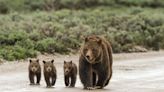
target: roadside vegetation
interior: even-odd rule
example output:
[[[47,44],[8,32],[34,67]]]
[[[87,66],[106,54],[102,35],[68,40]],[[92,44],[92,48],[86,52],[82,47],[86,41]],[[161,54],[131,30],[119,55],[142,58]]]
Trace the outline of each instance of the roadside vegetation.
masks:
[[[164,49],[164,9],[163,11],[164,4],[164,0],[100,0],[47,0],[47,2],[44,0],[13,0],[15,1],[7,0],[0,0],[0,49],[0,58],[2,58],[10,61],[15,60],[24,59],[30,57],[36,57],[40,53],[49,53],[53,54],[56,53],[65,54],[77,52],[82,42],[81,36],[86,36],[92,34],[101,35],[108,39],[111,43],[113,48],[113,53],[132,52],[139,52],[151,50],[157,50]]]

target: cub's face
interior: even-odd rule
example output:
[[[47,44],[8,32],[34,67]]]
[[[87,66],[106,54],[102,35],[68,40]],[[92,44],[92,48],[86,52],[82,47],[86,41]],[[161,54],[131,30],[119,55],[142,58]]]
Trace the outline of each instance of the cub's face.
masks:
[[[29,69],[33,72],[37,72],[38,71],[40,67],[39,60],[31,60],[30,58],[29,62],[30,61]]]
[[[72,61],[68,62],[64,61],[64,73],[65,75],[69,74],[72,70]]]
[[[83,52],[82,52],[85,57],[89,63],[94,64],[98,62],[98,61],[95,60],[100,57],[102,50],[101,43],[101,39],[94,37],[88,37],[86,38],[85,39],[85,43],[83,48]]]
[[[44,66],[44,71],[49,72],[51,72],[53,69],[53,64],[54,60],[50,61],[46,61],[48,62],[44,61],[43,60]]]

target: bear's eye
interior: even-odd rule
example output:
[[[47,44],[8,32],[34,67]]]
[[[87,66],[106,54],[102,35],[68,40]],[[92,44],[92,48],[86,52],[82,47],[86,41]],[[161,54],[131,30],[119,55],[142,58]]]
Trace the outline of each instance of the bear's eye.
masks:
[[[98,49],[94,48],[93,47],[92,51],[96,51]]]
[[[84,51],[87,51],[89,49],[85,48],[84,47]]]

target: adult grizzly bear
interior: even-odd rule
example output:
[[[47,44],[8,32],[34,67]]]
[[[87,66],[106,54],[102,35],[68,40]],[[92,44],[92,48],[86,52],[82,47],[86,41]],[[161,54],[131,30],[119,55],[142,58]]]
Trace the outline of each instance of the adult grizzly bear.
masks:
[[[94,89],[98,88],[101,89],[107,85],[108,85],[110,78],[111,80],[112,72],[112,65],[113,61],[112,56],[112,49],[110,43],[108,42],[104,39],[98,36],[94,35],[93,35],[85,38],[85,42],[83,46],[81,48],[81,54],[79,60],[79,73],[80,79],[84,87],[84,89]]]
[[[55,65],[53,64],[54,60],[50,60],[52,61],[43,61],[44,65],[44,69],[43,72],[44,70],[44,75],[45,81],[47,85],[47,89],[48,88],[55,85],[57,76],[57,73]]]
[[[36,79],[36,84],[39,85],[40,84],[41,76],[41,68],[39,63],[39,59],[35,60],[31,60],[31,58],[29,61],[30,63],[28,68],[29,74],[30,85],[34,85],[35,84],[34,79],[35,75],[36,77],[37,81]]]

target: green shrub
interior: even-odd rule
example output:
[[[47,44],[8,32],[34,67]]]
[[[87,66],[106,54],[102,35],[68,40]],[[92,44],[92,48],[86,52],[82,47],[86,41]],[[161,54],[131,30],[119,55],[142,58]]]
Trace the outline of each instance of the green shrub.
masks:
[[[33,41],[29,39],[24,39],[26,40],[17,41],[16,44],[17,45],[27,49],[34,49],[34,42]]]
[[[17,46],[6,46],[1,48],[0,52],[0,56],[1,56],[5,59],[10,61],[15,60],[24,59],[30,57],[35,57],[37,54],[35,50],[23,48],[19,46],[15,45]]]
[[[19,11],[24,12],[31,11],[44,10],[49,11],[53,10],[66,9],[64,8],[71,9],[86,9],[90,7],[94,8],[96,7],[103,6],[118,7],[123,6],[127,7],[131,6],[144,7],[149,7],[153,8],[160,7],[164,7],[164,1],[162,0],[13,0],[1,0],[2,4],[0,3],[1,8],[0,9],[1,12],[3,13],[7,13],[9,11]],[[138,12],[140,12],[140,10],[134,10],[133,13],[134,14]]]
[[[66,47],[59,41],[55,40],[57,39],[51,38],[45,38],[45,39],[38,41],[35,47],[38,51],[50,53],[56,53],[54,52],[62,53],[66,53],[68,51]]]
[[[58,36],[57,33],[58,32],[63,32],[65,30],[63,25],[57,24],[59,23],[46,22],[47,23],[43,23],[42,26],[40,30],[40,34],[44,37],[53,37]]]
[[[43,10],[44,8],[44,0],[24,0],[24,7],[30,10],[31,11],[39,10]]]
[[[59,11],[55,11],[47,12],[41,11],[26,13],[20,13],[16,12],[5,15],[0,15],[0,23],[1,27],[0,28],[0,57],[4,58],[8,60],[14,60],[19,59],[36,56],[37,52],[46,53],[61,53],[63,54],[71,52],[76,52],[79,48],[83,41],[81,38],[85,36],[93,34],[98,35],[104,36],[110,41],[113,48],[114,53],[142,51],[153,50],[159,50],[164,48],[164,25],[163,10],[159,8],[155,9],[148,8],[136,7],[128,8],[119,6],[121,7],[101,7],[89,8],[82,10],[77,10],[63,9]],[[78,1],[74,3],[77,3],[81,0],[76,0]]]
[[[36,42],[44,38],[41,38],[41,36],[39,32],[35,31],[34,31],[28,34],[28,38],[33,41]]]
[[[0,2],[0,14],[7,14],[9,11],[9,9],[5,2],[1,1]]]
[[[27,39],[27,34],[25,32],[21,31],[1,31],[2,34],[0,35],[1,41],[0,42],[1,44],[10,45],[14,45],[17,41],[21,41]]]

